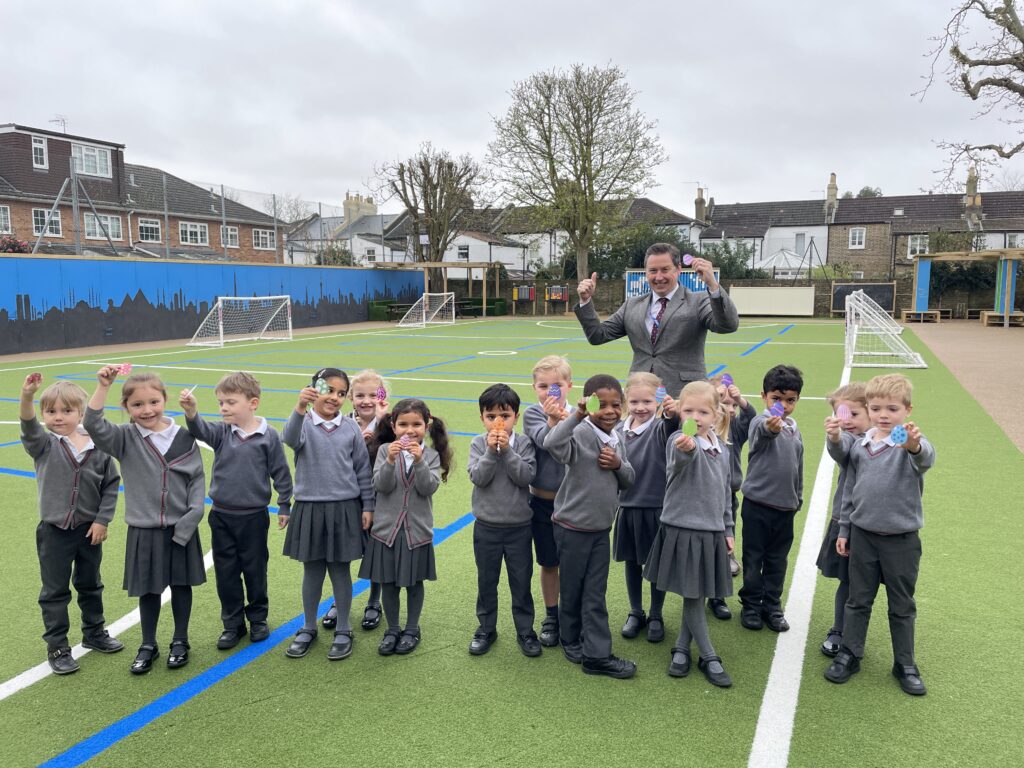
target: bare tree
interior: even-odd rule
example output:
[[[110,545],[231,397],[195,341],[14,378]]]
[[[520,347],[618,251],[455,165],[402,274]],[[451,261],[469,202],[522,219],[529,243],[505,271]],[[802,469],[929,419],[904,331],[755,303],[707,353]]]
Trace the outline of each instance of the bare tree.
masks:
[[[937,67],[944,53],[948,52],[949,62],[944,72],[952,89],[979,103],[977,117],[993,115],[1016,134],[1016,138],[980,143],[961,141],[942,141],[937,144],[949,153],[950,162],[947,168],[938,173],[944,174],[939,186],[956,187],[955,176],[958,166],[965,162],[978,166],[982,175],[988,176],[999,162],[1024,153],[1024,29],[1018,12],[1016,0],[960,0],[942,34],[933,38],[935,46],[930,53],[932,64],[925,86],[919,93],[923,97],[935,80]],[[982,23],[980,31],[971,25],[976,22]]]
[[[993,191],[1024,191],[1024,173],[1018,172],[1004,167],[999,175],[991,181]]]
[[[263,203],[263,209],[268,214],[276,217],[281,221],[288,223],[295,223],[311,215],[314,209],[312,205],[298,196],[285,193],[274,196],[268,196]]]
[[[588,252],[598,231],[616,225],[625,209],[615,202],[641,193],[654,184],[653,170],[667,158],[654,131],[655,124],[634,107],[637,93],[627,84],[624,71],[614,66],[588,68],[576,63],[569,71],[555,69],[538,73],[512,87],[512,104],[504,116],[494,119],[496,136],[489,146],[489,161],[506,196],[518,205],[531,206],[538,230],[565,229],[576,257],[578,276],[588,275]]]

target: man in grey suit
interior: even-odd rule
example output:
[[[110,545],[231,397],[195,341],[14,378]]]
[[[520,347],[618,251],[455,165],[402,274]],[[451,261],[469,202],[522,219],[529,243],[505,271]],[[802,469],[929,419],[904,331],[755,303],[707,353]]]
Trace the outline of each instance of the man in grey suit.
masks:
[[[739,323],[736,307],[715,279],[712,263],[700,258],[693,258],[692,267],[707,285],[707,291],[693,292],[678,282],[682,269],[680,251],[669,243],[657,243],[647,248],[644,270],[652,293],[626,300],[611,317],[601,323],[591,300],[596,286],[596,273],[578,284],[579,303],[574,311],[590,344],[597,346],[628,335],[634,354],[629,372],[643,371],[652,372],[660,378],[671,396],[677,397],[684,384],[706,377],[704,349],[707,332],[731,333],[737,330]]]

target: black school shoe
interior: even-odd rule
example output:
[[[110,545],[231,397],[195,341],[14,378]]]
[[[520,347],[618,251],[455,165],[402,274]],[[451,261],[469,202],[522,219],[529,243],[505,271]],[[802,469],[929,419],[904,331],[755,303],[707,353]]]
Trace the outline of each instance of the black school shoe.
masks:
[[[704,658],[699,658],[698,663],[698,668],[702,671],[708,682],[717,687],[726,688],[731,687],[732,683],[731,678],[724,669],[721,658],[717,656],[712,656],[706,659]]]
[[[270,634],[270,629],[268,623],[265,621],[252,621],[250,627],[250,640],[253,642],[261,642],[267,639]]]
[[[183,667],[188,664],[190,646],[187,639],[173,638],[170,644],[166,664],[169,669],[175,669]]]
[[[474,634],[471,642],[469,646],[469,654],[478,656],[486,654],[497,639],[498,635],[496,631],[488,632],[479,628]]]
[[[389,656],[395,653],[400,634],[398,630],[387,629],[378,647],[378,653],[382,656]]]
[[[83,647],[107,654],[116,653],[124,649],[124,644],[116,638],[110,636],[108,631],[104,630],[102,632],[91,636],[83,638]]]
[[[648,620],[646,614],[642,611],[632,611],[631,609],[621,630],[622,638],[632,639],[637,637],[641,629],[646,626]]]
[[[333,642],[327,654],[328,660],[335,661],[344,659],[351,655],[353,650],[353,633],[350,630],[346,631],[335,631]]]
[[[691,667],[691,655],[689,650],[676,647],[673,647],[670,656],[670,663],[667,670],[669,676],[681,678],[685,677],[689,674]],[[682,663],[675,662],[675,654],[681,654],[684,658]]]
[[[160,656],[157,644],[144,644],[139,647],[136,656],[130,668],[131,674],[140,675],[148,673],[152,668],[154,661]]]
[[[919,671],[916,665],[907,665],[905,666],[894,663],[892,670],[892,674],[899,682],[901,688],[906,694],[917,696],[921,696],[926,694],[926,688],[923,682]]]
[[[824,677],[831,682],[838,684],[844,684],[856,673],[860,671],[860,660],[852,654],[850,650],[844,647],[839,652],[830,665],[824,673]]]
[[[52,671],[57,675],[67,675],[78,671],[80,667],[78,663],[71,655],[71,648],[68,646],[61,646],[47,653],[47,661]]]
[[[842,642],[842,632],[833,628],[829,630],[825,639],[820,646],[821,652],[828,657],[834,658],[840,651]]]
[[[243,624],[236,627],[225,629],[220,635],[216,644],[217,649],[222,650],[228,650],[235,647],[246,634],[246,626]]]
[[[763,623],[771,630],[777,632],[784,632],[789,630],[790,626],[783,613],[780,609],[764,609],[762,612]]]
[[[380,625],[382,610],[380,604],[368,603],[364,611],[364,616],[361,623],[361,629],[369,631],[375,629]]]
[[[322,619],[322,626],[326,629],[335,629],[337,622],[337,609],[336,605],[332,603],[332,604],[328,611]]]
[[[707,601],[707,607],[715,618],[721,620],[730,620],[732,616],[732,612],[727,605],[724,599],[718,598],[709,598]]]
[[[598,675],[603,675],[619,679],[627,679],[633,677],[636,672],[636,666],[634,662],[611,655],[603,659],[583,659],[582,664],[582,669],[585,674]]]
[[[744,606],[741,610],[740,620],[743,627],[752,630],[761,630],[764,624],[760,609],[755,607],[750,607]]]
[[[524,656],[531,657],[539,657],[542,653],[542,646],[536,634],[532,631],[521,635],[517,635],[517,642]]]
[[[565,658],[572,663],[577,664],[581,664],[583,660],[583,654],[582,643],[579,642],[570,644],[562,643],[562,648]]]
[[[541,644],[546,647],[554,647],[560,643],[559,631],[560,633],[559,623],[557,617],[551,616],[545,616],[541,625],[541,632],[539,638]]]
[[[311,645],[318,635],[318,629],[313,629],[301,628],[295,635],[292,641],[285,652],[286,656],[293,658],[300,658],[306,656]]]
[[[665,633],[664,623],[661,616],[652,615],[648,618],[647,629],[647,641],[651,643],[658,643],[664,641]]]
[[[420,630],[410,631],[406,630],[402,632],[394,651],[397,655],[404,655],[409,654],[417,648],[421,639],[421,635]]]

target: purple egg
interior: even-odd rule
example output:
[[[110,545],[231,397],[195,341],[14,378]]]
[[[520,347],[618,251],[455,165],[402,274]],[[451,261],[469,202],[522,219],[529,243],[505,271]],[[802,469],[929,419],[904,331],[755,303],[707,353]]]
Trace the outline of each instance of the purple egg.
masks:
[[[848,406],[841,404],[836,411],[836,417],[841,420],[845,421],[850,419],[853,416]]]
[[[691,254],[683,254],[682,261],[685,266],[689,266],[693,264],[694,258]]]
[[[557,399],[561,398],[561,390],[558,384],[552,384],[549,388],[548,395]]]
[[[769,409],[770,415],[774,417],[783,417],[785,413],[784,406],[779,402],[775,402]]]
[[[728,388],[734,385],[734,378],[729,374],[727,373],[722,375],[721,381],[722,385]]]
[[[667,389],[663,386],[659,386],[655,392],[655,399],[659,404],[663,402],[667,395]]]

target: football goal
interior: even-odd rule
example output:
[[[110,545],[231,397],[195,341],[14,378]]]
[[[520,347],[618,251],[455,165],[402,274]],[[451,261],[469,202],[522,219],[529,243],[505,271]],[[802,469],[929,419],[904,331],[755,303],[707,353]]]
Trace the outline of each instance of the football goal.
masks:
[[[222,347],[227,342],[262,340],[292,340],[290,296],[262,296],[258,297],[220,297],[188,344],[198,346]]]
[[[901,337],[903,329],[894,319],[861,289],[848,294],[845,301],[846,316],[845,365],[849,367],[892,368],[927,368],[926,364],[920,354],[912,350]]]
[[[425,293],[415,302],[398,323],[398,327],[422,327],[435,324],[453,324],[455,320],[455,300],[454,293]]]

